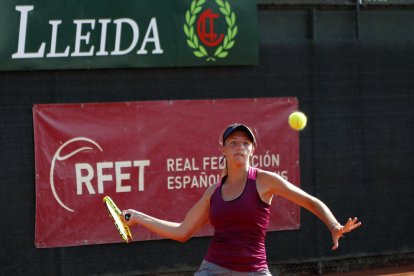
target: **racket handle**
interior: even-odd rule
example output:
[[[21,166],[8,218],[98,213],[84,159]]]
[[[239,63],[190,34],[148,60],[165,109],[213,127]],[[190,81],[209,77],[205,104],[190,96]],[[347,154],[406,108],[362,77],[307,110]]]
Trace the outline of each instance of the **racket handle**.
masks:
[[[129,221],[129,220],[131,216],[131,214],[130,213],[126,213],[128,214],[124,214],[126,215],[124,216],[127,221]]]

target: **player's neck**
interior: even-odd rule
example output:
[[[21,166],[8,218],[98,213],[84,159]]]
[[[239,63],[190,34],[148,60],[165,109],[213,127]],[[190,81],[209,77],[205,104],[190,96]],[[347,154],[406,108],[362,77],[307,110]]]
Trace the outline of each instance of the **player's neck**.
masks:
[[[227,184],[232,185],[236,185],[245,183],[247,177],[249,166],[247,163],[245,166],[241,167],[229,167],[228,169],[228,173],[226,181]]]

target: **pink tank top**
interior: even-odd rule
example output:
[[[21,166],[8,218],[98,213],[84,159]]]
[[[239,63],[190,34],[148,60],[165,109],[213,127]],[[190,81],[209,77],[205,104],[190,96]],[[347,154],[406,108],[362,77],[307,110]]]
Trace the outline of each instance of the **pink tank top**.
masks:
[[[225,181],[225,176],[217,186],[210,199],[210,222],[214,228],[214,235],[204,260],[234,271],[247,272],[259,271],[267,268],[265,244],[265,238],[270,216],[270,205],[262,201],[257,191],[256,182],[257,169],[250,166],[247,180],[243,193],[237,198],[230,201],[224,201],[221,192],[222,185]]]

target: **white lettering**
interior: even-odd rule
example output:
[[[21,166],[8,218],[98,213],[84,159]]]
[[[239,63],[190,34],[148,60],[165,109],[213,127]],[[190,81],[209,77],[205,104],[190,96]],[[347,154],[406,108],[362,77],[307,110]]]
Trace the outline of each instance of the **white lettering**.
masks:
[[[148,42],[153,42],[155,47],[155,48],[152,52],[152,54],[161,54],[163,53],[163,49],[161,49],[158,31],[157,23],[156,18],[152,18],[149,25],[145,36],[141,47],[137,54],[147,54],[147,50],[145,50],[146,46]],[[150,36],[152,32],[153,36],[151,38]]]
[[[100,162],[102,163],[97,163],[97,174],[98,182],[98,192],[99,194],[103,194],[104,192],[104,182],[112,181],[113,179],[112,175],[110,174],[104,174],[103,171],[105,169],[112,169],[113,167],[113,163],[111,162]]]
[[[167,170],[168,172],[173,171],[174,171],[174,159],[167,159]]]
[[[51,39],[50,52],[45,56],[48,57],[65,57],[69,56],[70,47],[68,45],[66,48],[64,52],[62,53],[57,53],[56,50],[57,39],[58,29],[58,25],[59,25],[63,22],[60,20],[51,20],[50,19],[49,24],[52,25],[52,34]]]
[[[73,21],[76,26],[76,27],[75,48],[73,54],[72,52],[71,56],[92,56],[94,52],[94,46],[90,47],[89,51],[85,52],[81,52],[81,44],[83,40],[87,46],[89,44],[90,36],[90,31],[88,31],[83,36],[82,31],[82,26],[88,24],[91,26],[91,30],[94,30],[95,24],[95,20],[92,20],[86,19],[84,20],[75,20]]]
[[[67,28],[60,19],[48,21],[51,26],[50,41],[50,51],[46,54],[46,58],[78,57],[103,56],[114,55],[112,56],[126,55],[132,52],[136,48],[140,47],[136,54],[140,55],[147,54],[151,43],[154,45],[151,54],[163,54],[164,52],[161,45],[156,17],[152,17],[150,21],[143,40],[140,46],[138,45],[140,33],[138,23],[132,19],[126,18],[115,19],[113,22],[115,26],[115,32],[107,32],[110,27],[111,19],[74,19],[73,22],[76,30],[73,45],[59,46],[58,40],[59,32],[62,28]],[[12,54],[12,59],[37,58],[41,58],[45,57],[46,42],[41,42],[37,52],[26,52],[26,46],[28,23],[28,15],[30,11],[34,10],[34,5],[27,5],[25,6],[16,6],[15,8],[20,14],[20,20],[17,52]],[[125,26],[129,26],[132,32],[132,38],[130,42],[122,41],[122,36],[125,31]],[[113,42],[114,47],[112,51],[107,51],[108,33],[114,33]],[[101,27],[100,34],[94,32],[97,20]],[[93,45],[94,41],[98,41],[99,37],[99,45]],[[66,30],[66,32],[71,32],[71,30]],[[57,51],[62,48],[62,52]],[[92,39],[93,35],[97,37]]]
[[[138,167],[139,169],[138,187],[138,191],[144,191],[144,169],[145,167],[150,165],[150,160],[142,160],[140,161],[134,161],[133,164],[134,167]]]
[[[127,18],[113,20],[116,25],[115,50],[111,52],[111,55],[124,55],[132,51],[132,50],[136,45],[138,41],[139,35],[139,31],[138,26],[136,22],[132,20]],[[128,24],[131,28],[132,29],[133,37],[132,41],[130,45],[127,49],[123,50],[120,49],[121,45],[122,24],[124,24],[124,23]]]
[[[30,53],[26,53],[25,50],[26,38],[27,24],[28,12],[34,9],[34,6],[16,6],[16,10],[21,12],[20,22],[19,33],[18,45],[18,49],[16,53],[12,54],[12,58],[14,59],[23,58],[40,58],[44,56],[45,47],[45,43],[43,41],[38,51],[36,52]]]
[[[197,171],[200,169],[199,168],[196,163],[196,159],[194,158],[177,158],[175,159],[167,159],[167,171]]]
[[[101,162],[96,163],[96,180],[95,177],[95,172],[92,165],[87,163],[79,163],[75,164],[75,168],[77,188],[77,195],[83,195],[83,185],[86,187],[89,194],[96,194],[92,182],[94,182],[100,195],[105,193],[105,183],[112,183],[116,193],[131,192],[133,186],[125,184],[129,181],[132,181],[131,176],[131,172],[136,172],[132,175],[137,175],[137,191],[144,191],[145,187],[145,167],[150,166],[150,160],[136,160],[134,161]],[[137,171],[132,171],[133,167]]]
[[[257,167],[279,167],[280,165],[280,155],[278,154],[271,154],[267,153],[264,155],[256,155],[252,156],[251,160],[252,166]]]
[[[203,170],[211,170],[224,169],[225,165],[224,163],[220,164],[220,157],[213,156],[215,157],[204,157],[203,160]]]
[[[94,176],[94,174],[92,166],[86,163],[81,163],[75,165],[76,171],[77,195],[81,195],[83,194],[82,183],[85,184],[86,187],[90,195],[91,194],[95,194],[95,192],[92,186],[91,181]],[[86,171],[87,173],[86,175],[82,175],[82,171]]]
[[[176,189],[185,189],[202,188],[206,188],[220,181],[220,176],[219,174],[215,175],[208,175],[203,172],[199,175],[189,176],[190,175],[178,176],[168,176],[167,179],[167,189],[171,190]]]
[[[110,52],[106,51],[106,45],[107,27],[109,22],[110,24],[111,20],[109,19],[99,19],[98,22],[101,23],[101,33],[100,48],[98,52],[95,54],[98,56],[106,56],[110,54],[108,53]]]
[[[116,177],[117,175],[116,184],[116,192],[130,192],[131,190],[131,186],[123,186],[122,183],[123,180],[129,180],[130,178],[130,174],[128,173],[122,173],[121,169],[125,167],[131,167],[131,162],[129,161],[123,161],[121,162],[116,162],[115,165]]]

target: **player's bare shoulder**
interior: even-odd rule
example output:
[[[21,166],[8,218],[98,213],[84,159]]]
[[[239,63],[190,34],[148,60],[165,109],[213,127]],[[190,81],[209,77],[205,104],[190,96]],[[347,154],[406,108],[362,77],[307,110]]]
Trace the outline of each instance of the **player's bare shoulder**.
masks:
[[[276,176],[273,175],[275,175],[274,173],[269,171],[260,169],[258,167],[257,172],[257,182],[261,184],[262,185],[266,186],[269,181]]]
[[[208,188],[207,189],[205,193],[205,195],[209,200],[216,189],[219,183],[216,183],[212,185]]]
[[[218,184],[216,183],[207,188],[204,193],[199,202],[200,203],[206,204],[209,205],[210,203],[211,196],[212,196],[214,192],[217,187]]]
[[[257,184],[262,193],[266,194],[267,193],[277,193],[278,188],[280,183],[281,183],[281,177],[277,174],[273,172],[265,170],[258,169],[257,174]]]

